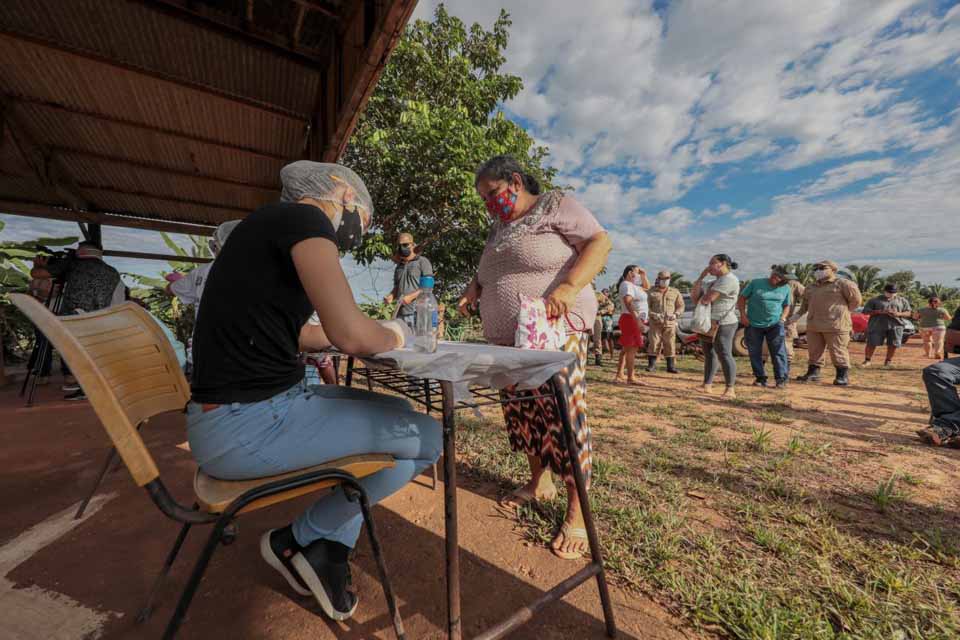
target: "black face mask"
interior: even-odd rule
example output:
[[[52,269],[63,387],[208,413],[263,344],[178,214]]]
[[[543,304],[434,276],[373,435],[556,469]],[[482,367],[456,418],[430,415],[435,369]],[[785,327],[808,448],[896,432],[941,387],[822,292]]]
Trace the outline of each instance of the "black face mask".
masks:
[[[344,210],[340,226],[337,230],[337,246],[340,251],[346,253],[358,247],[361,243],[363,230],[361,217],[358,209],[351,210]]]
[[[399,248],[399,252],[400,256],[404,257],[408,257],[410,256],[412,252],[412,248],[408,245],[409,246],[400,246]]]

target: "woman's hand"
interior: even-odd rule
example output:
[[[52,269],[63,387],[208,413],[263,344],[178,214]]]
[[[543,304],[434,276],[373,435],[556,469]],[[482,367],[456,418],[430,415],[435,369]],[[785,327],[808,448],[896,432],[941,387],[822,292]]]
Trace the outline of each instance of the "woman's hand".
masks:
[[[574,306],[578,290],[569,283],[561,283],[545,298],[545,304],[548,318],[552,318],[563,317]]]
[[[464,317],[469,317],[475,312],[479,295],[478,287],[473,283],[470,284],[457,303],[457,309],[459,314]]]
[[[710,275],[710,268],[708,265],[701,273],[698,279],[702,281],[705,278],[709,275]]]
[[[393,332],[396,338],[396,342],[395,349],[402,349],[407,343],[408,339],[412,341],[412,332],[406,324],[397,320],[385,320],[378,322],[384,327]]]

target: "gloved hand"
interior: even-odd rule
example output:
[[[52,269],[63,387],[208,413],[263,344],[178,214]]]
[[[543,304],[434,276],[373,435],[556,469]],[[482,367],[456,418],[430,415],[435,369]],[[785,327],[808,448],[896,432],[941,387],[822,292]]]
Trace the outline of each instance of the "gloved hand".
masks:
[[[397,344],[395,349],[412,348],[414,341],[414,335],[412,331],[406,323],[398,320],[379,320],[380,325],[394,332],[397,338]]]

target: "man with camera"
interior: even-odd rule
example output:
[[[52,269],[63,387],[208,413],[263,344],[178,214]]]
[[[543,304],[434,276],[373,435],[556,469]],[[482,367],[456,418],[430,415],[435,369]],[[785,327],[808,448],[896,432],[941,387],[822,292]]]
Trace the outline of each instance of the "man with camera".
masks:
[[[59,315],[69,315],[81,312],[93,312],[123,301],[124,288],[118,271],[104,262],[102,249],[96,242],[82,241],[76,250],[49,256],[39,255],[35,257],[31,277],[38,281],[51,280],[62,287],[60,304],[53,310]],[[64,399],[73,400],[84,400],[86,396],[64,362],[62,369],[64,376],[63,390],[68,392]]]

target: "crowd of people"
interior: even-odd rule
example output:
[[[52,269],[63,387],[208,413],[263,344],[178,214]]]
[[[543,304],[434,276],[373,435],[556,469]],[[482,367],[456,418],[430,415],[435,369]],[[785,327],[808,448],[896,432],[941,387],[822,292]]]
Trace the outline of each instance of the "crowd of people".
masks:
[[[394,320],[374,321],[359,309],[340,261],[373,226],[374,204],[360,176],[342,165],[301,161],[283,167],[281,199],[217,229],[212,244],[216,260],[184,277],[170,277],[169,292],[198,308],[192,343],[191,400],[186,409],[189,450],[203,471],[216,478],[238,480],[282,474],[350,455],[377,453],[393,455],[396,465],[360,480],[373,503],[393,494],[439,458],[442,432],[436,420],[396,397],[336,385],[336,375],[315,386],[306,383],[303,354],[335,348],[354,355],[376,354],[409,345],[422,276],[433,276],[433,267],[411,234],[400,234],[395,244],[393,288],[383,302],[398,305]],[[496,156],[477,168],[474,185],[490,216],[490,230],[475,273],[456,305],[462,315],[481,314],[484,339],[492,345],[518,347],[517,318],[524,299],[539,299],[563,335],[562,349],[576,356],[564,373],[570,418],[587,487],[592,474],[592,436],[587,420],[586,369],[591,352],[597,365],[619,345],[616,382],[642,386],[636,356],[644,348],[647,372],[654,372],[662,356],[669,374],[679,374],[676,361],[686,303],[669,270],[659,270],[652,283],[641,266],[627,265],[612,292],[596,291],[593,284],[607,263],[612,242],[596,217],[566,190],[547,190],[511,156]],[[805,287],[791,270],[775,265],[767,277],[740,284],[737,261],[723,253],[714,255],[692,285],[690,298],[706,322],[695,337],[705,358],[700,391],[709,394],[721,373],[725,399],[736,398],[737,363],[732,343],[742,325],[756,387],[787,387],[798,321],[805,316],[809,364],[798,382],[818,382],[827,352],[836,371],[834,385],[849,385],[851,312],[861,306],[861,291],[830,259],[816,263],[813,282]],[[315,596],[324,612],[337,620],[352,616],[359,602],[350,585],[349,555],[359,536],[362,520],[358,504],[339,491],[319,499],[291,523],[262,534],[260,554],[298,593]],[[556,556],[572,560],[588,553],[587,535],[558,411],[547,388],[524,390],[512,387],[500,391],[510,448],[527,456],[530,479],[501,502],[512,509],[559,494],[554,477],[566,485],[567,513],[549,545]],[[869,319],[865,366],[883,343],[888,364],[902,342],[904,319],[918,317],[929,357],[960,345],[960,327],[933,297],[917,315],[892,285],[863,307]],[[960,358],[952,358],[923,371],[934,417],[922,435],[933,444],[951,444],[960,440]],[[90,271],[89,300],[65,300],[65,314],[110,305],[119,276],[110,268],[80,262],[71,278]],[[96,259],[96,248],[80,247],[79,260]],[[37,270],[57,271],[52,265],[38,261]],[[770,359],[773,385],[765,365]]]

